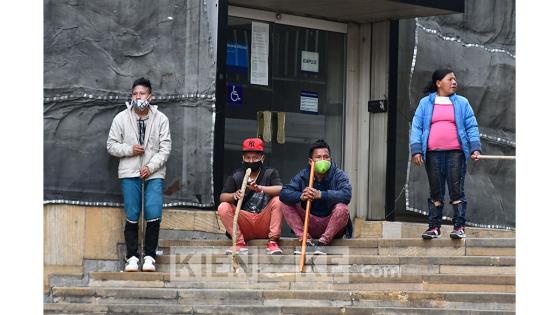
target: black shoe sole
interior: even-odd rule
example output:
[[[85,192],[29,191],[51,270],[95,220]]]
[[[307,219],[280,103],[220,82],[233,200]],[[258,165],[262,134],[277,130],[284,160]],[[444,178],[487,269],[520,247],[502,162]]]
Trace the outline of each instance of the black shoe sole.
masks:
[[[278,255],[282,255],[283,253],[282,251],[278,251],[274,252],[267,251],[266,254],[269,255],[273,256]]]
[[[423,233],[422,237],[423,239],[430,240],[435,238],[439,238],[440,236],[439,234],[438,236],[424,235]]]
[[[466,236],[465,235],[461,236],[454,234],[450,234],[450,238],[452,239],[461,240],[459,239],[464,239]]]

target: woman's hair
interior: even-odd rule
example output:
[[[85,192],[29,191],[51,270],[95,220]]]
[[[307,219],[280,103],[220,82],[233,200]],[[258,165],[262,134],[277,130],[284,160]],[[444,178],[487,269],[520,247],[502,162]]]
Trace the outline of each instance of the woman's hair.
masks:
[[[427,85],[424,90],[425,93],[432,93],[437,91],[436,81],[441,80],[448,74],[453,72],[453,70],[449,69],[439,69],[435,71],[434,71],[432,75],[432,79]]]

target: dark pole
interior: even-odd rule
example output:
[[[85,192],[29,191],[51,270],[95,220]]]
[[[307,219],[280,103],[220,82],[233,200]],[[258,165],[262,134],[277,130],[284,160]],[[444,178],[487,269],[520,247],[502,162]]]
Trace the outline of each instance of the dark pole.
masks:
[[[388,100],[388,115],[387,158],[386,181],[386,191],[385,214],[386,220],[394,221],[396,208],[395,197],[396,155],[397,99],[398,75],[398,68],[399,24],[399,20],[390,20],[389,55],[389,82],[388,91],[389,95]]]
[[[219,205],[219,197],[223,184],[223,166],[224,150],[225,128],[225,116],[226,74],[227,35],[228,7],[228,0],[218,0],[218,26],[217,49],[217,53],[216,90],[216,99],[215,110],[216,108],[214,131],[213,177],[213,193],[215,206]]]

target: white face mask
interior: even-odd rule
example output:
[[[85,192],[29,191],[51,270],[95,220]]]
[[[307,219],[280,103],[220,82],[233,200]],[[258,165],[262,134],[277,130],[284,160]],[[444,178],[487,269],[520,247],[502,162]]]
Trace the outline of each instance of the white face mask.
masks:
[[[143,110],[150,105],[149,101],[146,99],[147,100],[143,100],[139,99],[141,100],[132,100],[132,106],[142,111]]]

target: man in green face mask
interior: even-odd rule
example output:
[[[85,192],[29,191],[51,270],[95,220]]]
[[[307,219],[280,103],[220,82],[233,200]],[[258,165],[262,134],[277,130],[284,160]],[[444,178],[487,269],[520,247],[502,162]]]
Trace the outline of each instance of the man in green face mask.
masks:
[[[303,226],[305,218],[305,205],[308,200],[312,200],[311,214],[309,218],[308,241],[308,251],[317,254],[326,254],[325,246],[330,244],[333,239],[345,236],[351,237],[352,231],[352,223],[349,216],[348,205],[351,199],[352,189],[348,178],[344,171],[337,167],[335,163],[331,161],[330,146],[323,140],[318,140],[312,144],[309,153],[309,165],[298,173],[287,185],[283,186],[280,195],[282,213],[288,224],[301,242],[303,238]],[[315,161],[315,180],[312,188],[308,187],[311,161]],[[299,254],[301,249],[296,249],[295,253]]]

